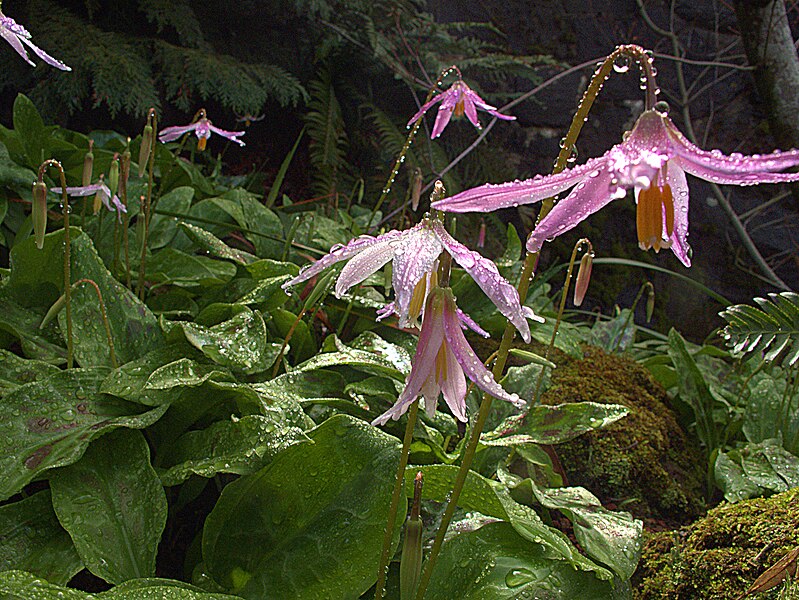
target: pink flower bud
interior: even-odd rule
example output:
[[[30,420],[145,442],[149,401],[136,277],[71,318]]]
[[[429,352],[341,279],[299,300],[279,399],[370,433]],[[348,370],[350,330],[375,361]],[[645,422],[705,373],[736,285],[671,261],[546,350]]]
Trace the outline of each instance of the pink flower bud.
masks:
[[[576,280],[574,294],[574,306],[579,307],[582,303],[589,285],[592,268],[592,263],[594,255],[593,252],[586,252],[583,256],[580,263]]]
[[[35,241],[38,249],[42,249],[43,247],[47,224],[47,187],[45,183],[41,181],[35,181],[33,184],[32,194],[33,198],[32,205],[32,217]]]

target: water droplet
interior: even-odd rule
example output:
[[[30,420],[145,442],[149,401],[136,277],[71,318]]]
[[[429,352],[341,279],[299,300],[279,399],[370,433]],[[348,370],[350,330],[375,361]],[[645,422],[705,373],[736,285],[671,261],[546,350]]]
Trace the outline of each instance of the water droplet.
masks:
[[[622,54],[617,57],[614,61],[613,66],[614,71],[618,73],[625,73],[629,70],[630,66],[630,58],[626,55]]]

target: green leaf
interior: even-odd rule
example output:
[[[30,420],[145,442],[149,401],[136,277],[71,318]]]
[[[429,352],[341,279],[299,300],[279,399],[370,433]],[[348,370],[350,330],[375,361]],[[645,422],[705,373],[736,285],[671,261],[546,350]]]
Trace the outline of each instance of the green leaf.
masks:
[[[215,363],[245,374],[252,374],[262,372],[269,368],[277,358],[281,345],[267,342],[266,325],[260,312],[247,310],[224,322],[212,327],[208,327],[188,322],[174,322],[170,324],[172,332],[181,331],[188,342],[201,351]]]
[[[124,363],[139,357],[163,343],[163,338],[154,315],[126,288],[111,275],[98,255],[89,237],[76,228],[71,228],[71,278],[73,282],[83,278],[92,279],[100,289],[106,307],[118,362]],[[11,252],[11,272],[7,289],[12,298],[24,305],[49,308],[63,292],[63,229],[46,235],[43,250],[37,249],[32,237],[14,247]],[[106,331],[102,323],[96,291],[92,285],[83,283],[74,289],[72,294],[73,328],[75,359],[84,367],[111,364]],[[66,311],[59,312],[59,323],[64,336]]]
[[[778,445],[777,440],[771,439],[759,444],[749,443],[737,449],[726,452],[719,452],[714,467],[716,481],[728,501],[733,502],[743,499],[762,496],[775,492],[782,492],[799,485],[799,457],[788,452]]]
[[[208,257],[187,254],[176,249],[167,247],[154,254],[146,265],[148,279],[158,283],[164,283],[184,287],[220,285],[227,283],[237,274],[235,265]]]
[[[617,310],[617,314],[609,320],[598,320],[592,328],[588,343],[598,346],[608,352],[623,352],[629,348],[635,340],[636,327],[631,309],[626,309]]]
[[[151,425],[165,412],[166,405],[143,413],[140,406],[99,393],[99,385],[109,372],[104,368],[65,370],[41,380],[21,386],[6,395],[0,405],[0,501],[17,492],[45,470],[73,463],[81,457],[90,441],[108,430],[120,427],[140,429]]]
[[[11,159],[8,149],[4,144],[0,143],[0,186],[7,187],[19,192],[23,191],[30,193],[32,183],[36,178],[36,173],[29,169],[19,165]]]
[[[493,431],[483,434],[480,442],[487,445],[500,445],[505,446],[530,443],[554,445],[567,442],[587,432],[607,426],[626,416],[629,412],[628,408],[622,405],[606,404],[591,402],[575,402],[552,406],[538,405],[530,408],[520,428],[517,424],[518,417],[507,420]],[[506,434],[510,429],[511,435]]]
[[[643,528],[642,521],[633,518],[629,513],[610,511],[602,507],[598,499],[583,487],[539,488],[531,480],[527,480],[532,484],[533,492],[540,503],[547,508],[558,510],[568,517],[572,523],[576,539],[590,556],[608,566],[624,581],[629,580],[632,576],[640,559]]]
[[[13,353],[6,350],[0,350],[0,395],[3,395],[24,384],[32,382],[55,374],[61,370],[56,367],[48,363],[38,360],[30,360],[22,358]]]
[[[39,578],[35,575],[22,571],[15,570],[11,571],[0,572],[0,596],[5,600],[94,600],[94,596],[86,592],[68,588],[53,584]]]
[[[610,582],[598,580],[594,575],[573,568],[550,549],[540,544],[532,544],[506,523],[490,523],[475,531],[459,534],[444,544],[425,597],[431,600],[519,600],[530,598],[545,598],[555,600],[611,600],[615,597]]]
[[[374,583],[389,501],[399,458],[398,440],[356,419],[340,415],[326,421],[309,434],[313,443],[292,446],[280,454],[266,467],[257,473],[243,477],[225,488],[216,506],[206,521],[203,537],[203,557],[216,582],[246,598],[260,599],[279,589],[281,599],[330,598],[357,598]],[[398,524],[404,519],[405,502],[399,507]]]
[[[59,523],[53,510],[50,490],[44,490],[18,502],[0,507],[0,571],[4,571],[18,569],[28,571],[58,584],[65,584],[84,567],[69,535]]]
[[[18,134],[24,148],[25,154],[28,161],[28,166],[36,168],[46,159],[47,142],[50,134],[34,104],[24,94],[18,94],[15,100],[13,108],[13,121],[15,132]]]
[[[157,550],[167,519],[167,505],[166,496],[157,475],[151,465],[149,448],[141,432],[129,430],[120,430],[104,436],[92,444],[79,461],[52,474],[50,481],[53,497],[53,506],[60,522],[69,533],[86,567],[94,574],[112,583],[154,575]]]
[[[168,213],[187,214],[190,208],[195,192],[194,187],[182,186],[176,188],[165,194],[158,200],[157,209],[152,218],[148,235],[148,248],[153,249],[163,248],[168,245],[175,248],[173,241],[178,232],[178,219],[174,216],[162,214],[158,211],[163,211]]]
[[[799,397],[788,388],[789,384],[785,372],[774,366],[776,372],[772,374],[761,373],[753,383],[745,409],[742,430],[748,441],[757,443],[776,437],[781,437],[783,448],[799,456]]]
[[[7,285],[0,288],[0,303],[4,308],[0,313],[0,330],[8,333],[18,340],[24,355],[32,358],[59,363],[65,362],[66,351],[60,343],[57,326],[53,322],[44,329],[38,329],[45,312],[38,313],[23,307],[9,297]]]
[[[281,452],[290,446],[309,441],[302,429],[284,424],[260,415],[249,415],[239,419],[214,422],[208,429],[189,431],[163,449],[164,455],[160,465],[165,469],[159,473],[164,486],[172,486],[181,483],[193,474],[209,478],[219,472],[232,473],[243,475],[252,473],[263,467]]]
[[[230,260],[242,265],[247,265],[252,263],[257,260],[257,257],[243,250],[232,248],[211,233],[200,227],[180,221],[178,225],[197,246],[206,251],[220,258]]]

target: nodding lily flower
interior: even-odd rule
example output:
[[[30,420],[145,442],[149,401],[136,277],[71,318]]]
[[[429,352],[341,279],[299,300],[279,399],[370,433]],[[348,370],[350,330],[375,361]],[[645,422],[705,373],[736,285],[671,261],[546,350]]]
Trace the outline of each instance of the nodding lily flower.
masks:
[[[424,405],[428,415],[433,416],[437,405],[439,394],[443,396],[453,415],[462,422],[467,422],[465,398],[467,390],[466,377],[473,381],[478,388],[495,397],[507,401],[520,408],[526,404],[517,394],[509,394],[498,384],[468,343],[461,329],[461,319],[451,289],[434,287],[428,296],[415,356],[405,388],[392,408],[375,419],[373,425],[383,425],[390,419],[398,419],[420,395],[424,397]]]
[[[633,189],[637,205],[637,229],[639,245],[643,250],[669,248],[687,268],[691,263],[691,251],[687,242],[689,195],[685,172],[705,180],[720,184],[749,185],[798,181],[799,173],[783,173],[779,171],[799,164],[799,150],[747,156],[737,153],[726,155],[717,150],[705,151],[688,141],[667,116],[667,105],[659,102],[654,108],[643,113],[625,139],[599,158],[590,159],[584,164],[553,175],[495,185],[487,184],[431,204],[438,210],[457,212],[488,211],[540,201],[571,188],[575,188],[541,220],[527,241],[527,247],[531,252],[538,251],[544,242],[564,233],[613,200],[625,197],[627,190]]]
[[[377,237],[363,236],[331,249],[330,253],[303,269],[298,276],[283,285],[284,289],[310,279],[326,268],[340,261],[351,259],[340,274],[335,287],[335,293],[338,298],[354,285],[361,282],[392,260],[392,282],[396,300],[381,311],[381,318],[393,312],[398,315],[401,328],[410,325],[421,313],[427,292],[435,282],[434,270],[439,256],[444,250],[470,275],[503,314],[518,330],[525,341],[530,342],[531,336],[527,319],[541,320],[529,307],[521,306],[518,293],[514,287],[500,275],[493,262],[466,247],[451,236],[438,219],[426,218],[414,227],[403,231],[393,230]]]
[[[68,71],[72,69],[64,63],[54,58],[37,46],[31,42],[31,35],[24,27],[20,25],[13,19],[6,16],[0,10],[0,34],[25,61],[32,66],[36,66],[29,56],[23,44],[27,45],[33,52],[48,64],[61,70]]]
[[[465,115],[473,125],[479,129],[481,128],[477,115],[477,109],[482,110],[500,119],[507,120],[516,120],[515,116],[505,115],[498,112],[497,108],[488,104],[462,80],[458,79],[445,91],[424,104],[408,123],[408,127],[418,120],[431,108],[437,103],[441,102],[431,136],[431,140],[439,137],[449,122],[452,116],[459,117]]]
[[[247,132],[237,132],[224,130],[214,126],[211,121],[207,118],[205,110],[201,109],[198,113],[198,117],[196,121],[188,125],[182,126],[173,126],[165,128],[160,132],[158,137],[161,142],[168,142],[176,140],[182,135],[189,132],[194,132],[198,139],[197,150],[202,151],[204,150],[211,133],[215,133],[232,141],[244,147],[245,143],[238,138]]]
[[[66,189],[67,195],[77,197],[85,197],[94,194],[100,197],[103,205],[110,211],[117,211],[119,221],[122,222],[122,214],[127,212],[126,206],[121,201],[116,194],[112,194],[110,189],[102,180],[97,183],[88,186],[68,187]],[[62,191],[60,187],[54,187],[49,190],[60,194]]]

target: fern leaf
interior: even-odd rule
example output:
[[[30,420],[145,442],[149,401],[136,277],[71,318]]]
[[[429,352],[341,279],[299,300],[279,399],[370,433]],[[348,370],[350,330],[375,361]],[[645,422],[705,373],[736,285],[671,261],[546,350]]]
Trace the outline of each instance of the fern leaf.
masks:
[[[315,170],[316,190],[325,193],[334,191],[336,187],[336,174],[347,165],[345,152],[347,140],[342,112],[329,71],[323,69],[317,79],[310,82],[308,86],[312,97],[308,103],[309,112],[305,115],[306,129],[310,139],[310,158]]]
[[[718,314],[728,322],[722,333],[723,337],[735,352],[745,354],[759,352],[767,362],[774,361],[779,355],[783,355],[782,363],[786,366],[793,366],[799,359],[799,294],[792,292],[784,292],[777,294],[769,294],[769,298],[754,298],[757,307],[743,304],[731,306]]]

